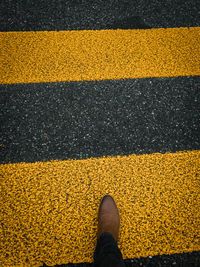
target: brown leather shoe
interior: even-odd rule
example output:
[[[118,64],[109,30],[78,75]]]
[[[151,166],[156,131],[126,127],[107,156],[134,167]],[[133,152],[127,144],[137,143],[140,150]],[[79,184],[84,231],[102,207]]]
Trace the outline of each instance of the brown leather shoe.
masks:
[[[113,198],[108,194],[101,199],[101,200],[98,213],[98,228],[97,237],[98,239],[103,232],[108,232],[112,234],[116,241],[117,241],[119,232],[120,224],[120,219],[118,209],[116,204]]]

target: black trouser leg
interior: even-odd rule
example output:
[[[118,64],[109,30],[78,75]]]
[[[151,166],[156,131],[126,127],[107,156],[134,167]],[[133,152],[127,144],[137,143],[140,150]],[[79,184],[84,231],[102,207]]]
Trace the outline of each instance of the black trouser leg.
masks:
[[[103,232],[100,237],[97,241],[96,250],[95,248],[94,257],[94,266],[97,267],[125,267],[120,249],[118,247],[117,243],[114,238],[110,233],[106,232]]]

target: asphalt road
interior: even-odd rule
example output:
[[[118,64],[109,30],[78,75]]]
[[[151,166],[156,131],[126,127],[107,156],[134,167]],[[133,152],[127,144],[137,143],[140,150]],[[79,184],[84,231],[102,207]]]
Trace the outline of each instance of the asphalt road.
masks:
[[[31,162],[57,160],[96,158],[106,156],[159,153],[200,150],[200,81],[199,76],[185,76],[183,77],[163,77],[136,79],[129,79],[94,81],[76,81],[72,82],[1,84],[0,89],[1,117],[0,160],[2,164],[22,162]],[[46,31],[79,30],[126,29],[138,29],[196,27],[200,27],[200,10],[198,1],[138,1],[88,1],[42,1],[33,3],[25,1],[0,1],[0,32],[19,31]],[[126,266],[200,266],[200,252],[195,252],[164,255],[142,258],[129,259],[125,261]],[[90,266],[91,264],[81,263],[67,266]]]

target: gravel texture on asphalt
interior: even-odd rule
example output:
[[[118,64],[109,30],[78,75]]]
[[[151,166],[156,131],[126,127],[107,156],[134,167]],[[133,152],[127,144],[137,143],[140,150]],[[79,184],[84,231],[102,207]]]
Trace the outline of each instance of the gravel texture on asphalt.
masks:
[[[16,162],[31,162],[56,159],[99,157],[103,155],[122,155],[134,153],[138,154],[158,152],[164,153],[185,150],[196,150],[200,149],[199,129],[200,113],[199,77],[180,77],[178,78],[162,78],[91,82],[86,82],[0,85],[1,101],[1,126],[0,157],[1,163]],[[0,4],[0,31],[40,31],[120,29],[137,29],[181,27],[200,27],[200,10],[198,1],[171,1],[157,0],[148,2],[144,0],[140,1],[111,1],[75,1],[53,0],[50,4],[48,0],[37,1],[26,1],[2,0]],[[126,266],[163,266],[200,267],[200,252],[165,255],[125,260]],[[82,263],[62,265],[68,267],[75,267],[92,266],[92,264]]]
[[[199,89],[200,83],[199,77],[179,77],[177,78],[155,78],[144,79],[88,82],[55,83],[33,84],[0,85],[1,101],[1,122],[2,134],[0,139],[1,147],[0,163],[17,162],[31,162],[58,159],[98,157],[105,155],[122,155],[161,152],[161,153],[185,150],[200,150],[200,93]]]
[[[167,0],[169,1],[161,0],[148,1],[143,0],[139,1],[119,0],[114,1],[110,0],[106,1],[102,0],[88,1],[83,0],[70,1],[60,0],[54,1],[42,0],[38,2],[34,1],[26,1],[22,0],[18,1],[12,0],[7,1],[3,0],[0,4],[1,15],[0,18],[0,31],[28,31],[33,30],[37,31],[52,30],[73,30],[104,29],[114,29],[118,28],[125,29],[155,28],[184,27],[191,27],[200,26],[200,22],[199,18],[200,14],[199,3],[197,0],[184,1],[180,0]]]

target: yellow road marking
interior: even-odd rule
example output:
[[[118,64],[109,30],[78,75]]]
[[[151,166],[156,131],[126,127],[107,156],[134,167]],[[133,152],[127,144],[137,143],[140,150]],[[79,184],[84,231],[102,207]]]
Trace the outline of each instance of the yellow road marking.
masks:
[[[23,163],[0,165],[1,181],[1,208],[0,215],[2,228],[0,239],[0,245],[2,249],[0,256],[0,261],[9,266],[23,264],[27,260],[33,266],[39,266],[41,260],[50,265],[72,262],[92,262],[96,242],[97,220],[97,213],[100,200],[104,194],[109,193],[113,196],[119,208],[121,219],[121,225],[119,243],[124,259],[152,255],[188,252],[200,250],[200,186],[199,182],[200,168],[200,151],[181,152],[161,154],[120,156],[103,158],[91,158],[83,160],[74,160],[28,163]]]
[[[0,84],[23,83],[69,81],[116,79],[138,78],[151,77],[172,77],[179,76],[200,75],[200,27],[193,27],[189,28],[179,28],[136,30],[128,30],[72,31],[14,32],[0,32],[0,49],[1,53],[0,62]]]

